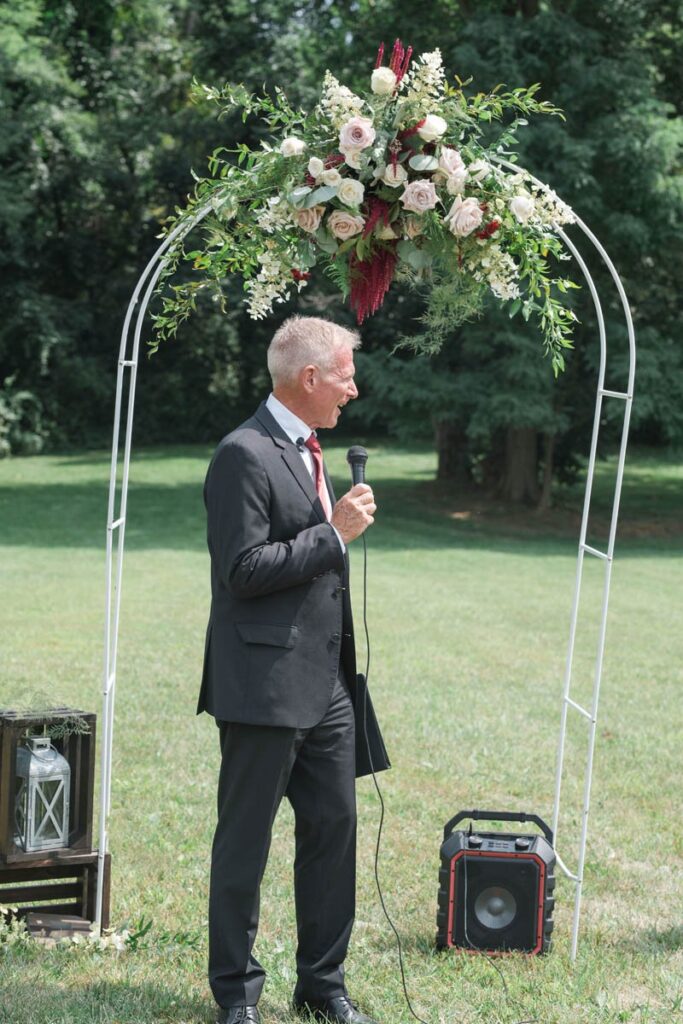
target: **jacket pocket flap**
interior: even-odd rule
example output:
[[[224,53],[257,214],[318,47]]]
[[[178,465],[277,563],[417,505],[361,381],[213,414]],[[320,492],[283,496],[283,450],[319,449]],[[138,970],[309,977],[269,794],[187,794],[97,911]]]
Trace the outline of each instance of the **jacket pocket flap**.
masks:
[[[292,648],[295,644],[299,634],[299,628],[294,625],[287,625],[255,623],[235,623],[236,627],[242,640],[248,644],[260,644],[288,648]]]

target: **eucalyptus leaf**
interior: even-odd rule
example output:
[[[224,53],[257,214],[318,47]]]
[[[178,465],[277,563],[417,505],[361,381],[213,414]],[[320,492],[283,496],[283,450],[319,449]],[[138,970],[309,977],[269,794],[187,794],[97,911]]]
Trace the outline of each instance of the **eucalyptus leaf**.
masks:
[[[337,186],[320,186],[311,192],[305,199],[303,204],[303,208],[308,208],[320,203],[324,203],[337,194]]]
[[[287,197],[289,203],[296,208],[304,208],[304,205],[306,198],[311,192],[310,186],[299,186],[292,190]]]
[[[432,264],[432,257],[428,252],[418,249],[412,241],[404,240],[398,244],[397,248],[398,254],[400,259],[416,270],[424,269]]]
[[[315,237],[318,245],[324,252],[331,254],[336,254],[338,246],[335,238],[326,228],[322,227],[317,230]]]
[[[438,161],[436,157],[424,154],[417,154],[409,158],[409,163],[410,167],[417,171],[422,172],[431,171],[438,168]]]

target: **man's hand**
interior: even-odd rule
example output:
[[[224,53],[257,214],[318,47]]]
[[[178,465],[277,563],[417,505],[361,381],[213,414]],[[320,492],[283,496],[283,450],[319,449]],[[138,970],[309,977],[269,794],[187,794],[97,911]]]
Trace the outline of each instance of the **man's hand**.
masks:
[[[349,543],[361,535],[374,521],[374,514],[376,510],[376,505],[371,487],[366,484],[356,484],[344,495],[337,502],[332,512],[331,523],[336,528],[345,544]]]

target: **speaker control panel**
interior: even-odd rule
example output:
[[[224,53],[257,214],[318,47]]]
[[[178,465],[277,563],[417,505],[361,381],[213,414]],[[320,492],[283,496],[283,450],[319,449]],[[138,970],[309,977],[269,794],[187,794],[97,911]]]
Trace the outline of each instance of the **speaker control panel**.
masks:
[[[467,845],[469,849],[505,853],[520,851],[526,851],[530,849],[533,841],[533,837],[521,836],[503,836],[500,838],[493,838],[490,834],[483,836],[477,834],[467,835]]]

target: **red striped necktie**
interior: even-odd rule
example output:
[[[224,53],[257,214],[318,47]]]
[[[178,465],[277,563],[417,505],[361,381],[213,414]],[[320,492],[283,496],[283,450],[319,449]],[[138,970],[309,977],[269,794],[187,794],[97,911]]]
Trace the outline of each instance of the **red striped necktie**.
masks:
[[[305,442],[305,445],[312,454],[314,465],[314,477],[316,489],[324,510],[327,520],[331,519],[332,511],[329,493],[327,487],[324,476],[323,467],[323,459],[321,447],[316,435],[313,432]]]

